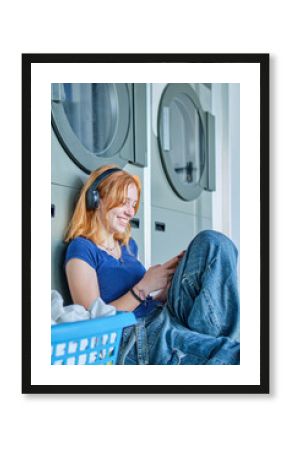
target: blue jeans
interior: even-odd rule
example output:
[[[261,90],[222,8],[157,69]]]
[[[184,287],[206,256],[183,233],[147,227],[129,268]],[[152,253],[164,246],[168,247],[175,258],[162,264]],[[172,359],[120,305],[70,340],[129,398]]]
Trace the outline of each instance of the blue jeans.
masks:
[[[156,309],[147,316],[139,319],[137,325],[124,329],[119,355],[118,364],[187,365],[204,365],[239,364],[240,360],[239,327],[239,295],[237,285],[237,274],[236,265],[238,252],[232,241],[222,234],[214,231],[202,231],[193,239],[175,272],[165,305],[157,304]]]

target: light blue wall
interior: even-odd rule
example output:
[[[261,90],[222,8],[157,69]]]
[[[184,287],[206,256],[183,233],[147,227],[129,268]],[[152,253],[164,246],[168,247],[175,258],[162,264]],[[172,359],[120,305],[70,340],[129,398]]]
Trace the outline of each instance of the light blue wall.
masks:
[[[231,158],[230,164],[231,178],[231,234],[233,239],[239,250],[240,246],[240,88],[239,84],[229,84],[229,142]]]
[[[212,108],[216,121],[216,191],[213,195],[213,228],[224,233],[232,239],[239,250],[240,248],[240,84],[234,84],[222,83],[222,84],[212,84]]]

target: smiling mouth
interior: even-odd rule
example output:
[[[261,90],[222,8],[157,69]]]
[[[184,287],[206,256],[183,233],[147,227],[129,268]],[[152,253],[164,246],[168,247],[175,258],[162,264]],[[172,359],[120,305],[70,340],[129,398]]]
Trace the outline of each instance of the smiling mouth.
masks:
[[[119,217],[119,222],[125,226],[127,226],[129,222],[129,220]]]

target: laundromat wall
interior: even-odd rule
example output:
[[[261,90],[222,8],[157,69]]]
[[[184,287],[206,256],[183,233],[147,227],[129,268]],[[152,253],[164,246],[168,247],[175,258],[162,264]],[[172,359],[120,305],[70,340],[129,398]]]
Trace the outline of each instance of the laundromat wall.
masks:
[[[197,198],[189,201],[181,198],[173,191],[161,157],[160,146],[160,131],[158,127],[158,115],[160,111],[160,102],[167,84],[153,84],[129,86],[130,100],[128,117],[130,121],[129,132],[126,136],[126,144],[129,149],[129,138],[139,159],[137,163],[127,158],[122,165],[124,169],[139,176],[143,187],[141,205],[132,228],[132,234],[139,246],[139,258],[147,268],[151,265],[164,262],[186,248],[193,237],[200,231],[206,229],[216,229],[225,233],[234,240],[239,249],[239,85],[217,84],[190,84],[198,98],[202,109],[211,113],[215,123],[214,138],[214,152],[215,189],[203,189]],[[61,292],[68,304],[70,300],[64,273],[63,260],[65,250],[64,235],[81,187],[89,175],[67,150],[61,137],[52,126],[51,145],[52,170],[51,179],[51,241],[52,245],[51,258],[52,275],[51,286]],[[107,159],[95,157],[94,169],[105,163]],[[120,164],[120,157],[111,155],[107,162]],[[119,108],[120,115],[123,108]]]

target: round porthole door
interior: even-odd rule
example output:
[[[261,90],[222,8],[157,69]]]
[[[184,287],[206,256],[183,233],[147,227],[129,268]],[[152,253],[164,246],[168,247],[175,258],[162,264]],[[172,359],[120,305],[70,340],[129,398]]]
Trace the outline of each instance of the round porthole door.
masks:
[[[84,83],[60,83],[52,85],[52,125],[57,136],[66,152],[81,169],[88,173],[101,165],[114,162],[123,167],[133,154],[133,140],[131,126],[132,126],[130,86],[126,84]],[[126,146],[125,157],[120,155]],[[131,136],[132,142],[126,142]]]
[[[168,84],[164,91],[160,101],[158,116],[158,137],[161,159],[164,170],[169,183],[176,194],[182,199],[186,201],[190,201],[197,198],[205,188],[204,181],[207,176],[208,163],[207,148],[207,117],[201,106],[198,96],[192,87],[188,84]]]

